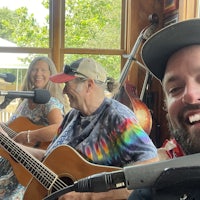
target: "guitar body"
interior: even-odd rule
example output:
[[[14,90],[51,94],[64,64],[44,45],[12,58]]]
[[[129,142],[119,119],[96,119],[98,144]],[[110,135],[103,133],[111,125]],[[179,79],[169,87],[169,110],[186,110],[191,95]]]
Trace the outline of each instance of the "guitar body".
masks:
[[[20,164],[13,159],[5,150],[0,148],[0,155],[9,161],[13,169],[15,175],[20,184],[24,186],[27,186],[30,181],[32,177],[32,175]]]
[[[9,161],[13,169],[15,175],[20,184],[21,184],[24,186],[26,186],[29,182],[31,180],[32,176],[27,170],[12,158],[4,149],[0,148],[0,155]],[[35,130],[43,127],[45,126],[39,125],[41,126],[33,124],[28,118],[24,117],[19,117],[10,123],[8,127],[3,127],[7,129],[8,136],[10,132],[15,135],[19,132],[29,130]],[[35,145],[30,145],[31,147],[35,147],[39,148],[46,149],[50,143],[48,142],[43,142],[45,143],[41,143],[34,146]]]
[[[32,130],[36,130],[45,127],[42,125],[37,125],[31,122],[28,118],[24,117],[23,118],[22,116],[17,118],[8,125],[9,128],[18,133],[22,131]],[[34,145],[29,145],[32,147],[42,148],[43,149],[47,149],[47,148],[50,143],[51,142],[41,142],[43,143],[39,143]]]
[[[145,132],[149,135],[151,131],[152,127],[152,117],[149,109],[137,96],[137,91],[135,87],[131,84],[127,82],[125,86],[125,89],[131,103],[134,113],[135,113],[138,120],[141,126]]]
[[[45,127],[41,125],[37,125],[31,122],[28,118],[21,116],[17,118],[11,122],[8,126],[10,128],[16,132],[18,133],[19,132],[29,130],[35,130],[43,127]]]
[[[43,164],[53,171],[53,172],[59,176],[57,177],[63,179],[65,183],[68,185],[73,184],[73,182],[85,177],[89,176],[93,174],[104,172],[109,172],[113,171],[120,170],[120,168],[93,164],[87,161],[71,147],[66,145],[62,145],[51,152],[51,154],[44,160]],[[37,180],[38,179],[33,178],[28,185],[24,195],[23,200],[29,200],[33,198],[37,200],[41,200],[50,194],[51,194],[53,186],[53,182],[52,184],[52,188],[49,190],[45,189]],[[65,182],[66,179],[67,182]]]

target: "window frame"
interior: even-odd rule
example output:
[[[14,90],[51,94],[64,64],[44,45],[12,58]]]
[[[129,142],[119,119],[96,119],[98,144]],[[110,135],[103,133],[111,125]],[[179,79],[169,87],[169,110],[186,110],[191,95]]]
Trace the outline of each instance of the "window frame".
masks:
[[[64,48],[64,44],[65,24],[64,19],[65,21],[65,0],[49,0],[49,48],[45,48],[23,47],[0,47],[0,53],[18,53],[43,54],[47,54],[54,62],[57,67],[57,71],[61,71],[64,64],[64,54],[83,54],[102,55],[100,54],[107,55],[119,55],[122,57],[125,52],[126,52],[125,48],[126,40],[126,27],[127,11],[126,13],[127,7],[127,0],[122,0],[122,7],[121,30],[121,40],[120,49],[105,49],[83,48]]]

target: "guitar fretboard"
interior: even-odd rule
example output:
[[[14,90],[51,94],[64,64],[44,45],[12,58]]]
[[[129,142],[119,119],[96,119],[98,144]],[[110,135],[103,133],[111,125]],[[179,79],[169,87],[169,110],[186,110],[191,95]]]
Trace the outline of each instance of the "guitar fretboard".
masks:
[[[60,179],[58,177],[54,172],[49,169],[43,164],[38,160],[35,158],[30,154],[26,152],[15,143],[9,138],[5,135],[1,133],[0,134],[0,144],[4,150],[8,152],[11,156],[25,168],[48,190],[49,190],[53,187],[56,190],[62,189],[62,188],[66,187],[66,184]]]
[[[10,137],[12,138],[16,136],[17,133],[8,127],[6,124],[2,123],[0,124],[3,129],[9,136]]]

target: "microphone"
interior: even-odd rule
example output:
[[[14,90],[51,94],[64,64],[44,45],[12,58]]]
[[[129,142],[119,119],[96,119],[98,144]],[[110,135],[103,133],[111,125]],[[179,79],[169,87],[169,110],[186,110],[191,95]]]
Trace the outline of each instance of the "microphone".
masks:
[[[48,90],[42,89],[36,89],[32,91],[0,91],[0,96],[6,96],[4,97],[9,99],[20,98],[29,98],[33,99],[33,102],[39,104],[44,104],[48,102],[50,98],[50,94]]]
[[[14,75],[10,73],[6,73],[4,74],[0,73],[0,78],[4,79],[6,82],[14,82],[16,79],[15,75]]]
[[[189,155],[177,158],[170,160],[162,161],[149,164],[141,165],[129,166],[125,167],[121,170],[116,171],[109,173],[109,172],[93,175],[79,180],[74,183],[75,191],[80,192],[103,192],[107,191],[111,189],[116,189],[124,187],[128,189],[137,189],[153,187],[160,176],[163,172],[172,169],[187,167],[186,168],[196,167],[200,167],[200,153],[196,153],[198,154]]]
[[[52,200],[66,193],[70,191],[83,192],[104,192],[115,189],[126,188],[130,190],[135,189],[152,188],[156,185],[164,187],[169,186],[170,182],[166,182],[162,183],[162,177],[165,173],[167,177],[171,177],[170,181],[178,183],[182,183],[187,182],[194,179],[198,180],[200,183],[200,174],[194,174],[192,171],[196,172],[197,170],[200,171],[200,153],[195,153],[197,154],[189,155],[185,156],[168,160],[142,165],[129,166],[125,167],[121,170],[110,172],[104,172],[92,175],[78,180],[74,182],[75,183],[69,187],[73,187],[73,191],[71,188],[67,187],[61,190],[54,192],[43,200]],[[177,173],[181,171],[183,174],[180,179],[180,172],[178,177]],[[175,176],[178,179],[171,178]],[[172,173],[170,174],[170,170]],[[173,176],[169,176],[172,174]]]

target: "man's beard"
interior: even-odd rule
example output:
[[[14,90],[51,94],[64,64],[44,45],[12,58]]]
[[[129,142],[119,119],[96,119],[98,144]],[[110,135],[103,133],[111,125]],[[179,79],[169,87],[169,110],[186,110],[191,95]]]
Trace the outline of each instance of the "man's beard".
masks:
[[[200,153],[200,132],[190,133],[188,133],[185,129],[181,128],[177,128],[175,131],[174,129],[169,122],[169,129],[171,134],[176,140],[181,147],[185,154],[187,155],[196,153]]]
[[[179,127],[177,128],[173,127],[169,116],[167,113],[166,117],[168,121],[168,125],[169,127],[170,133],[176,140],[181,147],[185,154],[187,155],[196,153],[200,153],[200,130],[192,131],[194,132],[190,133],[187,130],[187,128],[184,123],[185,119],[183,117],[185,112],[195,110],[200,109],[200,104],[196,104],[190,105],[192,104],[187,104],[181,111],[178,115]]]

